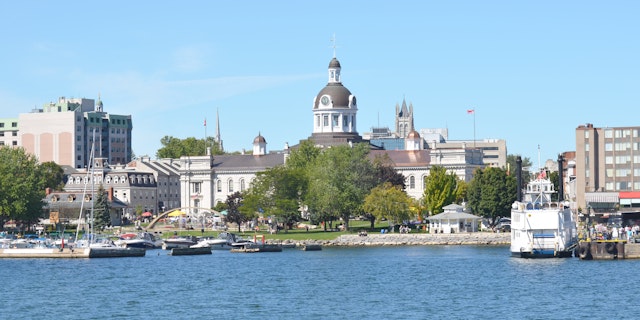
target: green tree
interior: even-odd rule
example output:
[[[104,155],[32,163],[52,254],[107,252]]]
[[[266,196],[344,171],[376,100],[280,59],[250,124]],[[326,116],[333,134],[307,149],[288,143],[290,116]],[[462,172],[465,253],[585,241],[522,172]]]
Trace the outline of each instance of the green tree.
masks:
[[[514,177],[516,177],[516,159],[518,155],[509,154],[508,156],[507,154],[507,168],[508,174]],[[531,167],[532,165],[531,160],[527,157],[523,157],[525,158],[521,158],[522,162],[522,176],[525,181],[528,181],[528,178],[531,171]]]
[[[352,215],[358,215],[363,213],[362,206],[365,197],[376,184],[375,168],[368,157],[369,148],[368,144],[356,144],[352,147],[345,145],[332,147],[324,150],[317,158],[309,172],[309,191],[305,200],[308,204],[315,221],[323,221],[331,223],[333,218],[339,217],[345,222],[345,226],[348,230],[348,221]]]
[[[277,220],[285,225],[285,231],[292,227],[293,223],[299,221],[300,217],[301,195],[306,192],[307,182],[302,169],[283,166],[276,166],[258,174],[246,194],[243,208],[247,213],[261,211],[269,215],[274,215]]]
[[[220,149],[219,145],[215,142],[213,137],[207,137],[207,139],[197,139],[194,137],[190,137],[183,139],[176,138],[171,136],[164,136],[161,140],[162,147],[156,152],[156,158],[171,158],[175,159],[184,156],[202,156],[206,155],[207,146],[211,148],[211,154],[216,155],[224,153]]]
[[[236,192],[230,195],[229,195],[226,201],[227,206],[228,206],[226,218],[227,222],[236,223],[238,227],[238,232],[241,232],[241,224],[250,220],[253,219],[254,215],[250,213],[243,212],[241,209],[243,205],[243,196],[240,192]]]
[[[552,171],[549,175],[549,180],[553,183],[554,189],[556,192],[551,195],[551,200],[554,201],[558,201],[558,198],[559,194],[558,194],[560,182],[559,181],[559,175],[558,171]]]
[[[455,193],[455,203],[460,203],[464,202],[468,199],[467,192],[469,183],[459,179],[458,178]]]
[[[369,213],[379,220],[385,218],[395,223],[399,223],[411,218],[411,213],[409,208],[412,200],[400,186],[393,185],[389,182],[386,182],[373,188],[369,194],[365,197],[363,207],[364,211]],[[375,220],[371,222],[371,228],[373,228]]]
[[[99,230],[103,228],[111,225],[111,219],[110,210],[111,208],[107,194],[107,193],[102,184],[100,184],[97,191],[95,200],[94,205],[94,212],[93,216],[94,220],[94,229]]]
[[[423,197],[425,207],[430,214],[437,214],[443,212],[442,208],[446,205],[453,203],[456,199],[457,194],[456,194],[458,178],[454,173],[448,173],[444,167],[437,165],[431,167],[429,175],[425,180],[425,189]]]
[[[312,165],[321,153],[322,150],[314,145],[312,141],[308,140],[303,140],[296,149],[292,150],[286,164],[287,167],[296,168],[306,170]]]
[[[0,147],[0,225],[7,221],[12,219],[25,222],[29,225],[37,221],[42,215],[43,199],[45,195],[44,184],[44,180],[41,174],[37,160],[34,156],[27,154],[23,148],[4,147]]]
[[[54,162],[44,162],[39,165],[39,174],[43,177],[44,188],[50,188],[58,191],[64,189],[64,170],[59,165]]]
[[[506,169],[488,167],[481,170],[476,170],[473,178],[468,187],[469,206],[474,214],[484,217],[490,220],[490,224],[494,226],[499,218],[509,216],[512,204],[516,199],[516,178],[512,175],[508,175]]]
[[[396,186],[400,186],[404,190],[406,186],[405,183],[405,177],[394,168],[394,164],[387,153],[382,155],[378,155],[374,158],[373,163],[376,173],[377,180],[377,184],[382,184],[388,182]]]

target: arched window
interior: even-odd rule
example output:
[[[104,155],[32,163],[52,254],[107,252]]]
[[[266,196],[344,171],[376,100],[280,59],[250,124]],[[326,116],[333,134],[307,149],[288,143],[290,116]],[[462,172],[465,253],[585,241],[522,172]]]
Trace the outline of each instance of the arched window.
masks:
[[[409,179],[409,188],[411,189],[415,189],[415,178],[414,176],[410,176]]]
[[[234,191],[233,185],[233,181],[234,180],[230,179],[228,181],[228,191],[229,193],[233,193]]]
[[[222,184],[221,180],[217,180],[217,192],[222,192]]]
[[[111,177],[109,176],[108,175],[105,179],[105,183],[108,184],[112,183],[111,182]]]
[[[242,179],[240,181],[240,191],[243,192],[245,191],[245,181],[246,180]]]

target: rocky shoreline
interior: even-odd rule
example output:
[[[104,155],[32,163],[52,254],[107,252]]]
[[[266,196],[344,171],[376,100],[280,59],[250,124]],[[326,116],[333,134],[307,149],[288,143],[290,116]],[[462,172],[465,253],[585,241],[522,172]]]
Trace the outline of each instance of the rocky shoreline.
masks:
[[[326,246],[409,246],[436,245],[484,245],[489,246],[510,245],[510,233],[502,233],[476,232],[478,233],[439,234],[421,234],[423,233],[409,234],[392,233],[390,234],[370,234],[366,236],[352,235],[342,235],[334,240],[314,240],[300,241],[288,240],[282,241],[282,245],[292,245],[301,246],[309,244],[314,244]]]

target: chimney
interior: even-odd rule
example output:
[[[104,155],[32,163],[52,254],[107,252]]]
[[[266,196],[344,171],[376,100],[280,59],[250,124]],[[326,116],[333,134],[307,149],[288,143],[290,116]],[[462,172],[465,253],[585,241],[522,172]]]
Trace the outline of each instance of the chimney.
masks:
[[[113,201],[113,194],[114,188],[112,187],[111,186],[108,190],[108,201]]]
[[[516,169],[517,189],[517,196],[516,200],[519,202],[523,201],[522,200],[522,161],[521,156],[517,156],[516,159]]]
[[[561,154],[559,154],[558,157],[557,161],[558,165],[558,180],[559,178],[558,185],[558,201],[561,202],[564,200],[564,190],[563,167],[563,160],[564,160]]]

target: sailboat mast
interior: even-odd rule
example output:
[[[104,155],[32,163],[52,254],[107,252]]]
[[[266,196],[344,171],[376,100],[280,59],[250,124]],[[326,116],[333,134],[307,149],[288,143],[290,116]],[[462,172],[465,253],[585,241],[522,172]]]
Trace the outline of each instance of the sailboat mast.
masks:
[[[90,181],[91,185],[91,202],[90,219],[91,223],[90,228],[90,233],[89,244],[93,243],[95,221],[94,220],[94,204],[95,198],[94,200],[95,195],[94,190],[94,181],[95,177],[94,172],[95,140],[95,127],[93,130],[92,149],[90,155],[91,177]]]

